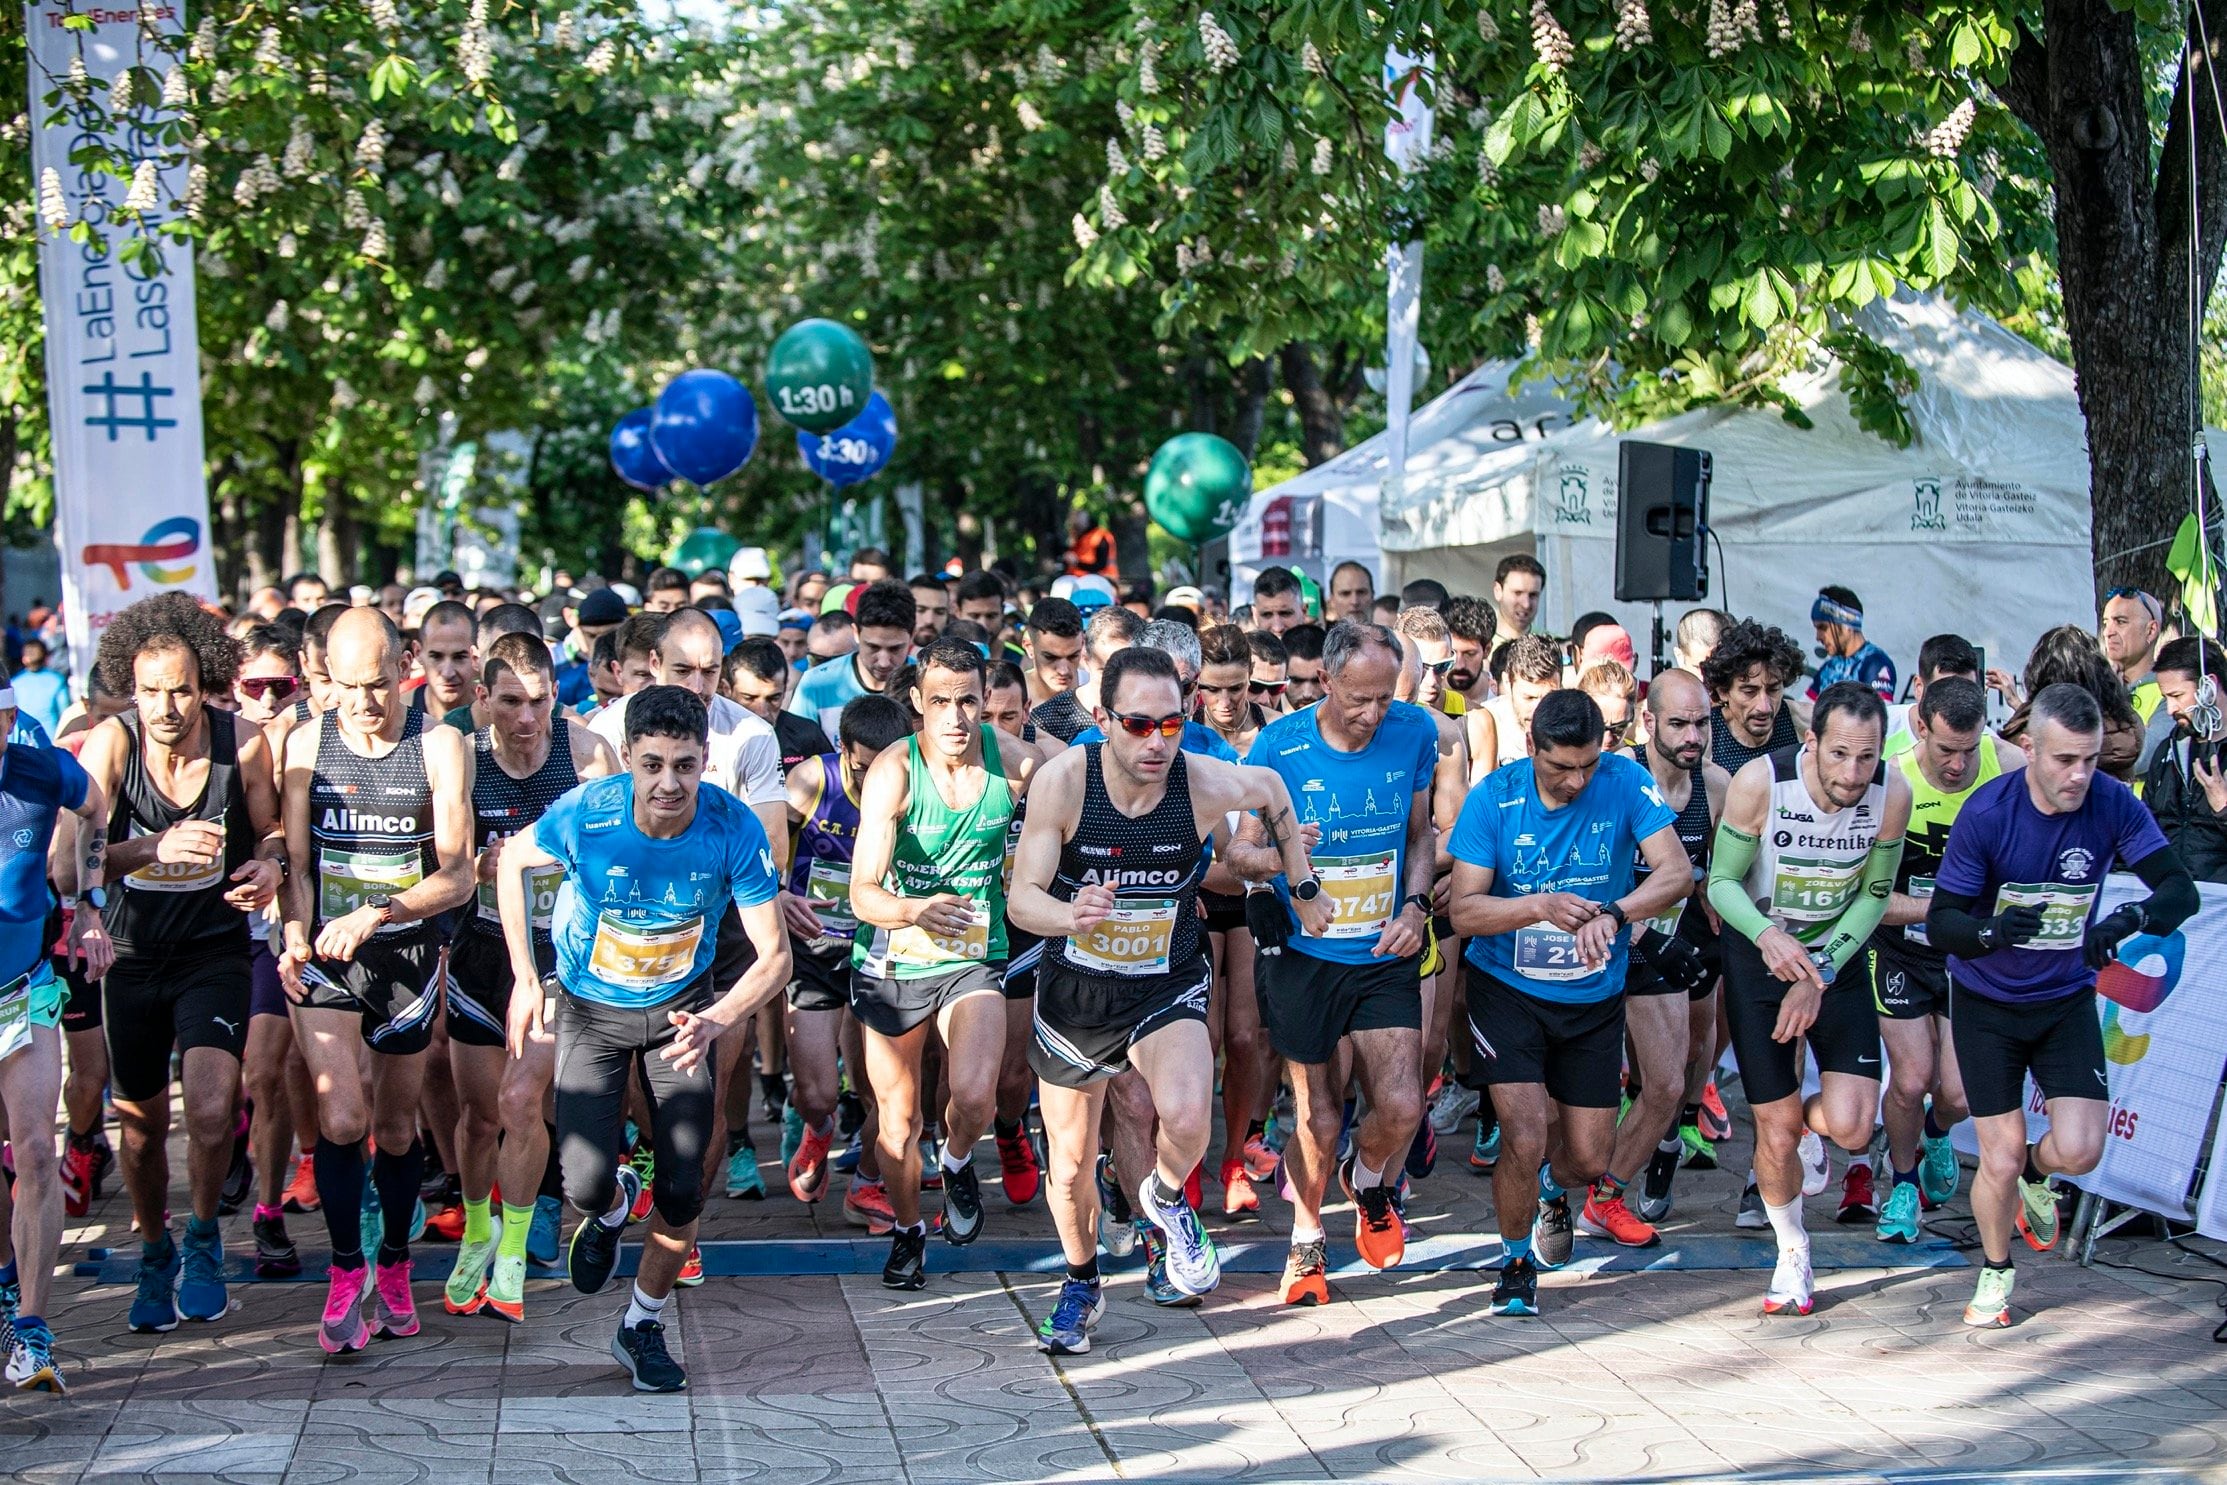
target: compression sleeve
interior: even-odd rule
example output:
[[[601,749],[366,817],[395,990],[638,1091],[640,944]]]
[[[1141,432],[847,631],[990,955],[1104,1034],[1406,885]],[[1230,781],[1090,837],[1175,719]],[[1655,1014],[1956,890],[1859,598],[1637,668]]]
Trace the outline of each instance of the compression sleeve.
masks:
[[[1838,972],[1865,946],[1884,918],[1905,843],[1901,838],[1891,841],[1877,841],[1868,854],[1855,901],[1844,913],[1823,949]]]
[[[2131,864],[2131,870],[2152,889],[2150,897],[2142,904],[2145,932],[2160,935],[2171,933],[2200,910],[2201,900],[2197,886],[2174,850],[2168,847]]]
[[[1983,957],[1991,951],[1979,937],[1987,921],[1975,912],[1978,902],[1977,896],[1944,891],[1937,886],[1929,902],[1926,930],[1928,941],[1935,947],[1962,959],[1971,960]]]
[[[1712,847],[1707,898],[1724,923],[1753,942],[1771,926],[1768,919],[1746,895],[1745,878],[1759,850],[1761,840],[1726,823],[1720,824]]]

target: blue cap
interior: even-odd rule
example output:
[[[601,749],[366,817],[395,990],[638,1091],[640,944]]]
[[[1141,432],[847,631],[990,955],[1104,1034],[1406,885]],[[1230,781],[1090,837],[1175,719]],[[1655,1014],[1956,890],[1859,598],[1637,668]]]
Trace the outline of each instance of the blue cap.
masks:
[[[708,615],[722,634],[723,652],[732,650],[745,638],[743,625],[740,615],[728,610],[713,610]]]

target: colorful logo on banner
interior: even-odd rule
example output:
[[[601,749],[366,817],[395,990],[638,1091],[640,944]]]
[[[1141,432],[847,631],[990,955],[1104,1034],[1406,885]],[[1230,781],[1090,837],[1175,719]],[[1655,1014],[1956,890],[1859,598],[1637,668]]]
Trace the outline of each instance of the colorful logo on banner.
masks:
[[[2106,966],[2098,976],[2097,991],[2105,1001],[2102,1027],[2107,1061],[2124,1067],[2140,1061],[2148,1052],[2152,1038],[2148,1033],[2129,1030],[2120,1024],[2123,1014],[2146,1015],[2159,1009],[2177,986],[2184,970],[2187,944],[2178,930],[2166,936],[2137,935],[2123,942],[2118,961]]]
[[[91,543],[82,550],[81,561],[85,567],[108,567],[121,590],[129,591],[132,587],[128,567],[135,565],[151,583],[163,585],[181,584],[192,577],[196,567],[183,561],[198,552],[201,544],[201,524],[190,517],[178,516],[161,521],[149,529],[138,543]]]

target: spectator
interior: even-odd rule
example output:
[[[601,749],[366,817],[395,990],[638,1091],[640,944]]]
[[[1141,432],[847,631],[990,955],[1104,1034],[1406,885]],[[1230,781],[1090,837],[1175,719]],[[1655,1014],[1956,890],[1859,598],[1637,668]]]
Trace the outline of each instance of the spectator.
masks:
[[[2005,741],[2019,744],[2024,736],[2033,699],[2049,685],[2063,683],[2079,686],[2097,699],[2105,720],[2101,770],[2123,783],[2133,784],[2143,752],[2143,723],[2133,707],[2117,670],[2106,660],[2093,633],[2074,625],[2062,625],[2044,634],[2030,656],[2021,682],[2026,699],[1999,732]]]
[[[2220,756],[2227,729],[2221,714],[2223,693],[2227,693],[2227,655],[2212,641],[2187,636],[2168,643],[2155,657],[2155,684],[2174,725],[2169,736],[2151,757],[2144,779],[2143,799],[2191,875],[2199,881],[2227,882],[2227,762]]]
[[[1119,577],[1115,539],[1109,529],[1095,519],[1087,506],[1077,505],[1069,519],[1070,545],[1065,557],[1065,571],[1071,575],[1096,575],[1118,584]]]
[[[1832,684],[1851,681],[1871,687],[1888,703],[1894,700],[1897,687],[1895,665],[1882,649],[1863,638],[1863,607],[1856,593],[1845,587],[1827,584],[1813,601],[1812,618],[1817,642],[1826,654],[1806,695],[1813,701]]]
[[[21,665],[11,682],[18,710],[41,724],[50,736],[59,732],[63,714],[71,701],[67,676],[45,669],[50,656],[46,641],[30,637],[23,644]]]

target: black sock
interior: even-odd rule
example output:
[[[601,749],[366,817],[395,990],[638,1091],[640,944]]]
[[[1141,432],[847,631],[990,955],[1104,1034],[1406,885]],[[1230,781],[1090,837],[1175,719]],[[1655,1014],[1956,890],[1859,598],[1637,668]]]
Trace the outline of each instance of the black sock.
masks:
[[[315,1181],[331,1244],[333,1267],[346,1270],[360,1268],[365,1260],[361,1250],[361,1213],[364,1188],[364,1161],[360,1143],[337,1144],[320,1135],[312,1157]]]
[[[1985,1268],[1989,1270],[2007,1272],[2012,1271],[2014,1266],[2010,1258],[2000,1262],[1986,1261]]]
[[[372,1160],[372,1178],[379,1198],[384,1224],[379,1261],[389,1265],[406,1261],[408,1257],[407,1242],[422,1177],[424,1161],[422,1141],[413,1140],[406,1150],[396,1153],[381,1148]]]
[[[1683,1104],[1681,1111],[1680,1120],[1681,1126],[1697,1126],[1702,1104],[1696,1102]]]
[[[1156,1170],[1152,1178],[1153,1193],[1156,1201],[1163,1207],[1174,1206],[1184,1201],[1184,1191],[1180,1185],[1172,1188],[1159,1178]]]
[[[562,1199],[562,1176],[557,1154],[558,1142],[554,1126],[544,1121],[548,1136],[548,1153],[539,1191],[536,1195]]]
[[[2035,1148],[2029,1145],[2022,1178],[2031,1183],[2043,1183],[2048,1177],[2038,1168],[2035,1158]]]
[[[1071,1280],[1094,1284],[1099,1281],[1100,1273],[1097,1257],[1095,1255],[1083,1264],[1068,1263],[1067,1268],[1068,1276]]]
[[[1009,1122],[1002,1119],[994,1119],[995,1134],[997,1138],[1009,1141],[1020,1137],[1023,1125],[1018,1121]]]
[[[1265,1121],[1255,1119],[1248,1122],[1247,1129],[1247,1141],[1264,1135],[1266,1127]]]

